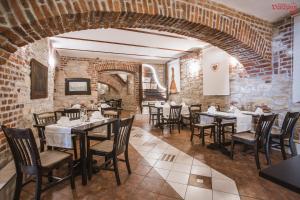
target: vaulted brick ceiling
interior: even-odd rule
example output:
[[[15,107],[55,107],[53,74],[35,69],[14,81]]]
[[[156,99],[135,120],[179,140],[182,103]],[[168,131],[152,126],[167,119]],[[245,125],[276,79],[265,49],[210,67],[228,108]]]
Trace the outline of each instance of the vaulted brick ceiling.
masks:
[[[40,1],[36,0],[20,2],[16,0],[9,1],[1,1],[0,20],[0,60],[2,64],[19,47],[43,38],[67,32],[88,29],[117,27],[143,28],[159,30],[181,34],[199,39],[221,48],[237,58],[243,63],[246,68],[251,67],[259,67],[263,71],[265,67],[269,67],[271,62],[271,46],[272,26],[269,22],[247,15],[224,6],[207,0],[200,1],[196,3],[176,0],[158,1],[159,0],[147,1],[103,0],[91,0],[87,1],[81,0],[66,1],[60,0]]]

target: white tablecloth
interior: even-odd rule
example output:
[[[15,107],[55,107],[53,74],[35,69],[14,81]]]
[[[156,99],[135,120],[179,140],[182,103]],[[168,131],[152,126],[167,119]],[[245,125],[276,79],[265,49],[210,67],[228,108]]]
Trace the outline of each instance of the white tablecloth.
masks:
[[[252,117],[251,115],[239,114],[230,113],[222,112],[215,112],[216,115],[219,115],[227,117],[235,117],[236,127],[236,131],[237,133],[242,132],[248,131],[252,129]],[[207,116],[201,115],[200,118],[200,123],[203,124],[211,123],[214,121],[214,117]],[[227,120],[225,119],[221,121],[224,122],[230,122],[234,120]]]
[[[65,148],[73,148],[73,145],[71,132],[72,128],[91,123],[98,121],[101,121],[106,119],[108,118],[103,118],[101,119],[95,119],[88,122],[82,122],[79,120],[73,120],[68,124],[62,124],[64,125],[58,124],[54,124],[46,126],[45,129],[46,144],[49,146]]]

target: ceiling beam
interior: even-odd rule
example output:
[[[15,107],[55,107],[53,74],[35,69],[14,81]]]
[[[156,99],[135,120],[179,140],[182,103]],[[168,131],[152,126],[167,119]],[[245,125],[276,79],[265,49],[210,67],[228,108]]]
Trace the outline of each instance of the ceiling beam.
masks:
[[[55,38],[59,38],[66,39],[82,41],[92,42],[99,43],[103,43],[117,45],[127,46],[136,47],[146,48],[155,49],[163,50],[168,51],[173,51],[183,53],[183,52],[190,53],[193,51],[188,51],[176,49],[165,48],[161,47],[156,47],[144,45],[133,44],[127,43],[112,42],[99,40],[88,39],[82,38],[78,38],[63,36],[55,36]]]
[[[147,31],[139,30],[135,29],[123,28],[118,28],[116,29],[127,31],[141,33],[151,35],[161,36],[166,37],[180,39],[184,39],[186,40],[187,38],[181,36],[167,35],[169,34],[158,33]]]
[[[116,52],[101,51],[95,50],[78,49],[68,48],[57,48],[55,49],[61,50],[78,51],[88,52],[97,53],[103,53],[110,54],[123,55],[132,56],[149,57],[153,58],[168,59],[177,59],[177,57],[172,57],[158,56],[154,55],[156,56],[151,55],[139,54],[124,53]]]

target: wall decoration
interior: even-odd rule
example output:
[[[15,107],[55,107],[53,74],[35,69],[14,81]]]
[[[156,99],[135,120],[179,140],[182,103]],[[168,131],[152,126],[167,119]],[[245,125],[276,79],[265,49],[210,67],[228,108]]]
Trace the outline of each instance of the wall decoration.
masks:
[[[169,94],[174,94],[180,92],[180,60],[178,59],[172,61],[167,63],[168,75],[168,88]]]
[[[35,59],[31,59],[30,64],[31,72],[30,76],[31,80],[31,95],[30,93],[31,99],[36,99],[47,98],[48,96],[48,67],[45,66],[36,60]]]
[[[220,49],[215,47],[210,47],[212,48],[205,49],[203,52],[203,58],[202,62],[203,66],[203,95],[229,95],[230,93],[229,74],[229,70],[230,60],[231,56],[225,52]]]
[[[215,72],[219,69],[219,64],[213,64],[211,65],[211,69],[214,73]]]
[[[82,78],[67,78],[69,79],[65,79],[65,95],[91,95],[91,92],[90,79]]]

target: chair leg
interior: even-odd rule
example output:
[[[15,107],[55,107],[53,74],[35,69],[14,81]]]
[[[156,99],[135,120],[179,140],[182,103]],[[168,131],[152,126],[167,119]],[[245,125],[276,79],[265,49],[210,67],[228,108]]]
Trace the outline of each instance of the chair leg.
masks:
[[[292,137],[290,140],[289,138],[289,143],[291,151],[291,153],[293,157],[297,155],[297,150],[294,142],[293,141]]]
[[[265,154],[268,166],[269,165],[271,165],[270,153],[269,149],[270,151],[269,145],[269,141],[266,141],[266,143],[264,147],[265,151]]]
[[[69,168],[70,178],[71,188],[74,189],[75,189],[75,185],[74,172],[73,167],[74,169],[73,165],[73,161],[71,161],[73,160],[69,161]]]
[[[233,161],[234,157],[234,150],[235,142],[232,138],[231,145],[231,153],[230,151],[231,155],[231,158]]]
[[[178,131],[180,134],[180,128],[181,130],[180,124],[180,120],[178,123]]]
[[[226,127],[222,126],[222,138],[223,142],[221,143],[225,143],[225,128]]]
[[[72,139],[74,150],[74,159],[77,160],[78,159],[77,152],[77,144],[76,140],[77,138],[76,137],[72,137]]]
[[[53,182],[53,171],[50,171],[47,176],[48,176],[48,180],[49,184],[51,182]]]
[[[125,153],[125,160],[128,173],[131,174],[131,169],[129,161],[128,150],[126,150]]]
[[[261,167],[260,169],[259,155],[258,148],[258,144],[254,144],[254,150],[255,158],[257,169],[259,169],[260,171]]]
[[[36,177],[36,184],[35,188],[36,186],[35,191],[36,189],[35,194],[35,200],[39,200],[41,199],[42,185],[42,176],[39,174],[37,174]]]
[[[194,131],[194,127],[191,127],[191,134],[190,141],[192,142],[193,141]]]
[[[113,159],[114,170],[116,179],[118,185],[121,185],[120,177],[119,176],[118,163],[117,164],[118,160],[115,156]]]
[[[92,164],[93,160],[92,162],[93,157],[89,149],[88,150],[88,179],[91,180],[92,176],[92,170],[93,162]]]
[[[16,181],[15,192],[14,196],[14,200],[19,200],[20,198],[20,196],[22,188],[23,178],[23,174],[21,173],[17,173]]]
[[[282,156],[285,161],[287,158],[285,150],[284,141],[284,139],[282,138],[280,138],[280,144]]]
[[[201,132],[201,134],[200,134],[202,137],[202,144],[204,147],[205,143],[205,138],[204,133],[204,129],[202,127]]]
[[[211,134],[213,135],[213,140],[215,144],[216,142],[216,134],[215,130],[216,132],[215,127],[213,127],[212,130]]]

